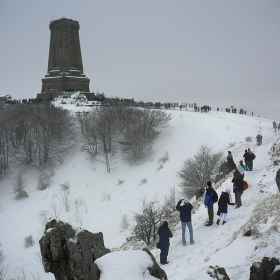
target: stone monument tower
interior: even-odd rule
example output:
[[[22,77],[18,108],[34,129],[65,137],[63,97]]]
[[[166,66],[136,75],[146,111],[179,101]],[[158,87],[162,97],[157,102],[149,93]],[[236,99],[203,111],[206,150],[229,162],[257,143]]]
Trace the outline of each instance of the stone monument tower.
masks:
[[[83,67],[79,35],[79,22],[71,19],[62,18],[57,20],[51,21],[49,27],[51,31],[50,39],[49,54],[47,74],[42,80],[42,91],[36,97],[45,99],[54,97],[64,91],[80,91],[90,96],[89,87],[90,79],[83,74]]]

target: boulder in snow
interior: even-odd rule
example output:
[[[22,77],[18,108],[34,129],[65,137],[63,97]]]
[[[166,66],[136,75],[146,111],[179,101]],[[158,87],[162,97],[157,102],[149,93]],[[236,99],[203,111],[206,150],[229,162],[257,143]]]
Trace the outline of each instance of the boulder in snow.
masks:
[[[251,265],[250,270],[250,276],[249,280],[258,280],[262,279],[267,280],[276,280],[280,279],[280,263],[279,259],[273,258],[264,257],[261,262],[256,262]]]
[[[54,219],[46,224],[44,236],[39,241],[43,264],[45,272],[50,272],[54,274],[56,280],[98,280],[100,272],[94,262],[97,259],[110,252],[110,250],[105,248],[102,233],[92,233],[86,230],[83,230],[79,228],[74,229],[71,225]]]

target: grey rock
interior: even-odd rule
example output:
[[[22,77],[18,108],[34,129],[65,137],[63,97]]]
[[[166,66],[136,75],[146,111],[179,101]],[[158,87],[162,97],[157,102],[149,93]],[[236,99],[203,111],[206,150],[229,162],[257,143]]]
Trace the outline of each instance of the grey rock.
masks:
[[[102,233],[92,233],[86,230],[77,229],[73,229],[72,226],[61,221],[52,220],[46,224],[44,236],[39,241],[43,265],[45,272],[50,272],[54,274],[56,280],[98,280],[100,273],[97,267],[94,263],[96,259],[110,252],[110,250],[105,248]]]
[[[280,262],[279,259],[273,258],[264,257],[261,262],[256,262],[251,265],[250,270],[250,276],[249,280],[279,280],[280,278],[280,270],[275,270],[276,266],[280,266]]]
[[[223,267],[213,266],[215,267],[211,266],[210,267],[208,270],[208,274],[212,277],[211,278],[219,280],[230,280],[229,276],[227,275],[226,271]]]
[[[276,178],[275,179],[279,192],[280,192],[280,169],[279,169],[276,174]]]
[[[144,251],[150,256],[153,262],[153,266],[148,268],[149,271],[152,276],[158,279],[164,280],[168,280],[167,276],[164,270],[159,266],[154,257],[151,253],[147,248],[141,249]]]

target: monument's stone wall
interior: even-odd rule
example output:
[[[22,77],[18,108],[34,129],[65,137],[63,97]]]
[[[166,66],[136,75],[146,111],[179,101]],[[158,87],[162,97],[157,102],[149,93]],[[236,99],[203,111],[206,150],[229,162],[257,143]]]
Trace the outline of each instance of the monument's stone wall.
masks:
[[[79,35],[79,22],[71,19],[62,18],[51,22],[49,27],[51,31],[50,39],[49,54],[47,74],[45,76],[42,80],[42,86],[41,93],[36,96],[39,98],[45,99],[54,97],[64,91],[80,91],[86,93],[90,93],[89,87],[90,79],[84,75]]]

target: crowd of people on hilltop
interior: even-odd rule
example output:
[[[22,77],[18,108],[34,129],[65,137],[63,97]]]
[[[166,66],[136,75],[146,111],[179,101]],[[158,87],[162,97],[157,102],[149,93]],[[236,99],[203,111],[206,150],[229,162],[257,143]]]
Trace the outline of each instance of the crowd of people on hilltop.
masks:
[[[207,181],[205,184],[205,190],[204,204],[207,209],[208,220],[205,226],[212,226],[214,223],[214,204],[217,203],[218,205],[216,225],[223,225],[227,222],[228,214],[228,205],[235,206],[235,209],[239,209],[242,205],[242,193],[248,188],[248,184],[244,179],[245,175],[245,171],[253,171],[253,162],[256,157],[249,147],[245,152],[243,156],[245,163],[245,165],[241,159],[238,164],[235,164],[231,151],[228,151],[227,160],[229,170],[233,172],[233,177],[231,181],[233,185],[233,188],[227,187],[221,193],[219,197],[213,187],[211,181]],[[186,227],[188,227],[189,237],[189,244],[191,245],[195,244],[194,239],[194,235],[192,223],[192,211],[193,207],[188,198],[183,198],[178,201],[176,205],[176,210],[180,213],[182,244],[185,247],[187,243],[186,236]],[[170,244],[170,239],[173,235],[165,220],[158,230],[159,240],[156,247],[161,250],[160,257],[160,263],[164,265],[169,263],[167,260]],[[234,194],[234,202],[232,201],[231,190]]]
[[[8,99],[6,100],[6,104],[35,104],[42,103],[44,100],[41,98],[31,98],[27,99]],[[52,99],[50,98],[45,101],[52,101]]]
[[[180,110],[184,109],[188,110],[188,108],[196,112],[206,112],[211,111],[211,106],[207,105],[202,106],[198,106],[197,103],[184,103],[180,104],[180,106],[178,102],[153,102],[135,101],[134,98],[130,99],[121,98],[117,97],[105,97],[103,94],[101,104],[105,106],[107,105],[112,106],[118,104],[123,104],[127,106],[138,107],[152,109],[174,109],[179,108]],[[6,99],[6,104],[36,104],[41,103],[44,101],[50,102],[54,99],[51,96],[46,99],[39,98],[19,99],[12,99],[11,97]],[[226,108],[224,112],[233,113],[237,113],[237,108]],[[240,109],[239,113],[247,115],[245,110]],[[223,111],[222,108],[217,107],[217,111]],[[280,122],[278,128],[280,130]],[[253,116],[253,111],[252,114]]]

